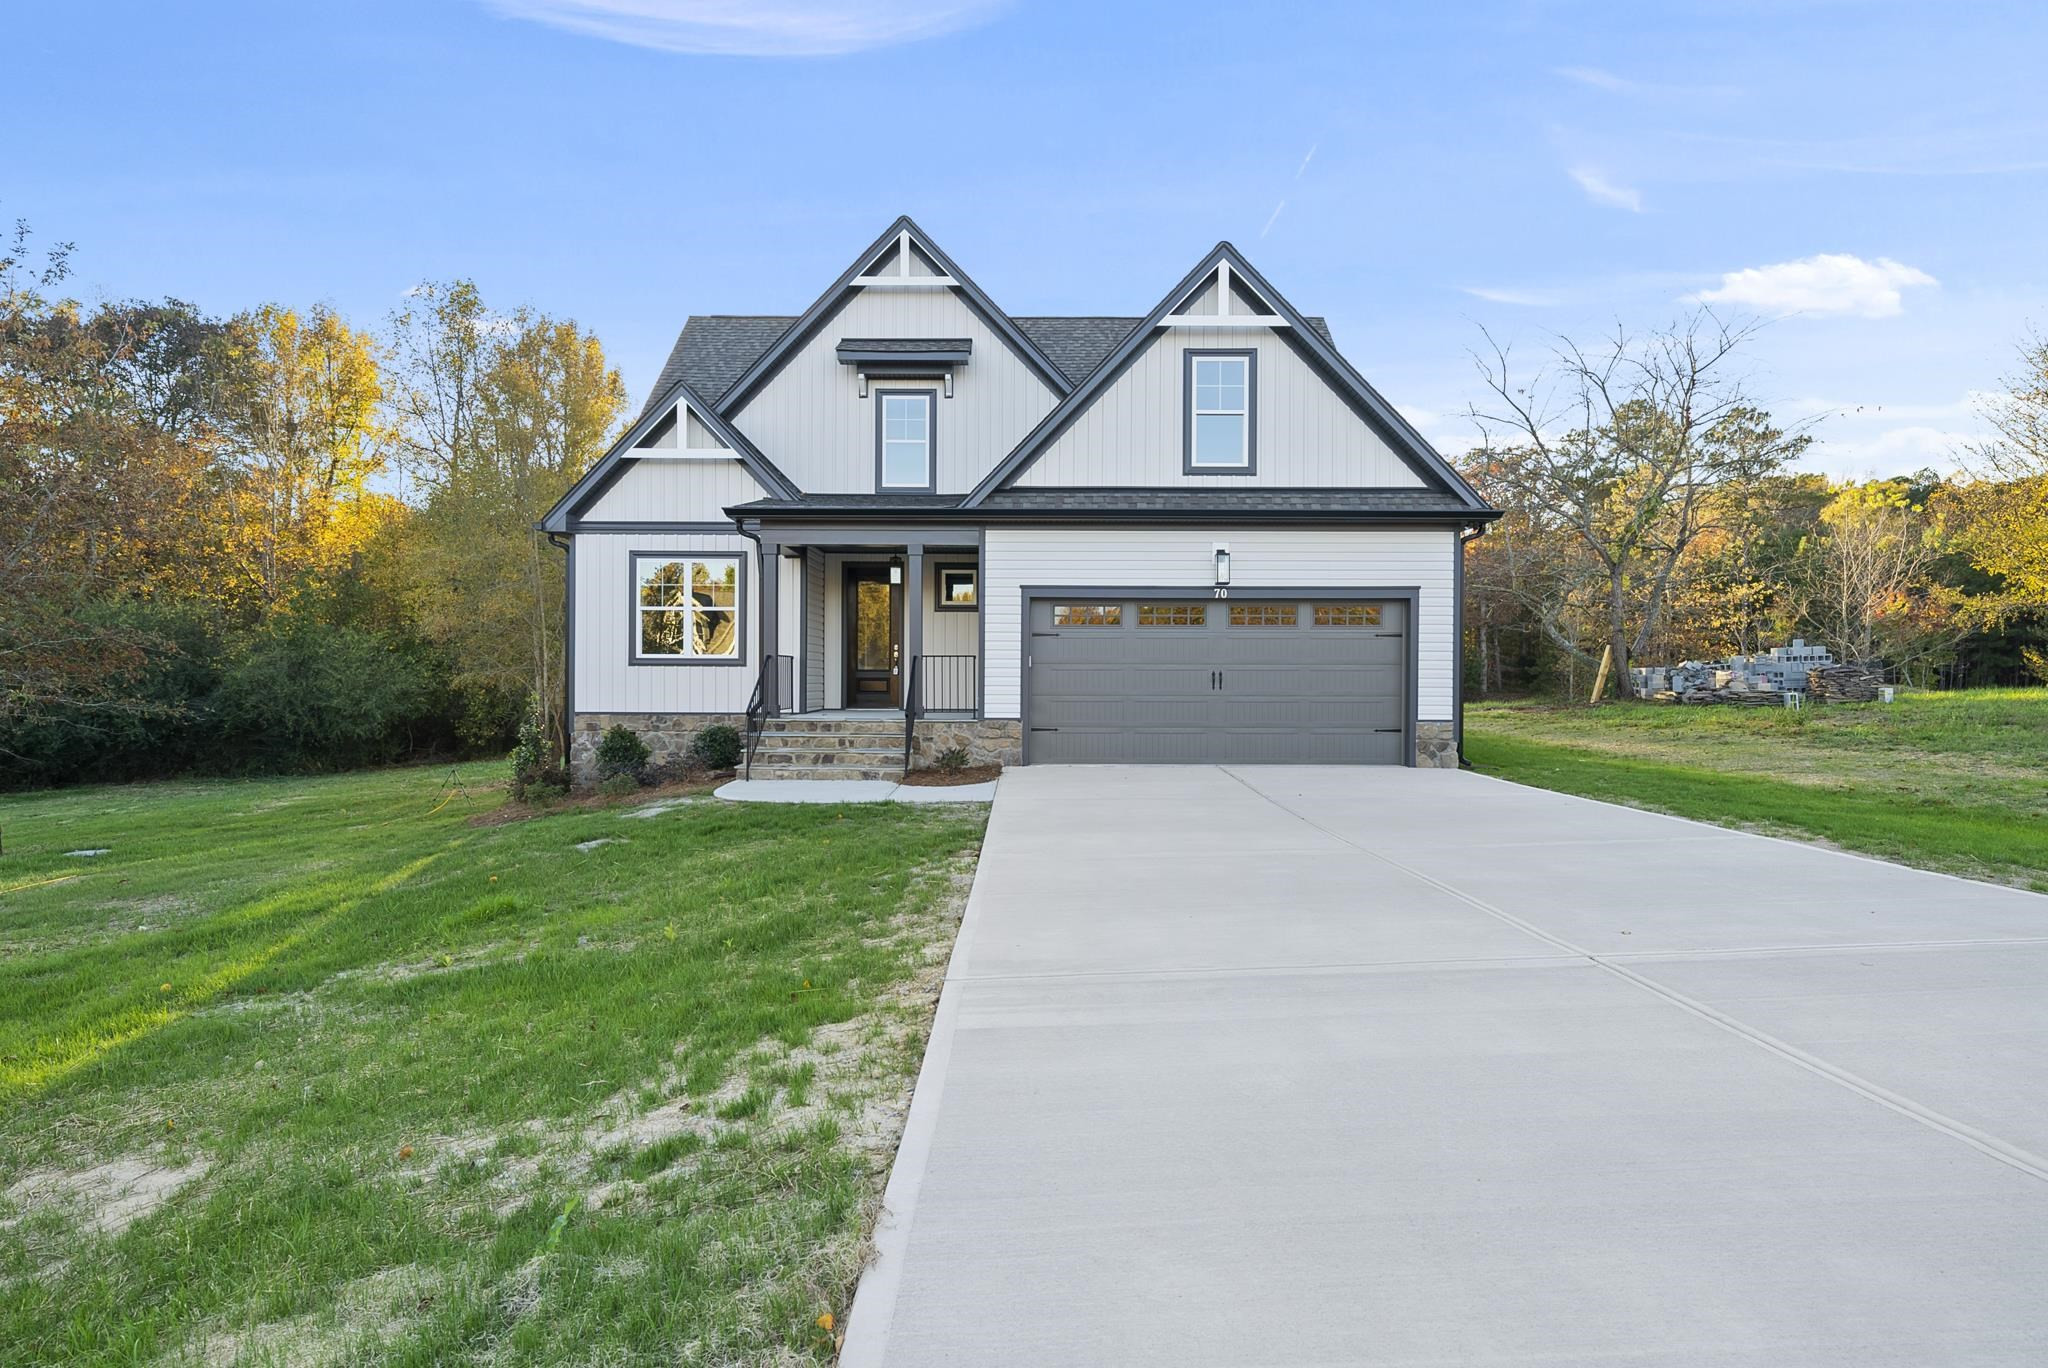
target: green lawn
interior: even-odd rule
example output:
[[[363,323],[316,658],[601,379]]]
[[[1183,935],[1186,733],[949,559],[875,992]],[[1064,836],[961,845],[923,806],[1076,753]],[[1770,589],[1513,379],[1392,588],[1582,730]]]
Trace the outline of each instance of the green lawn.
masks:
[[[2048,891],[2048,689],[1906,694],[1896,703],[1811,707],[1802,711],[1644,704],[1573,707],[1472,703],[1467,712],[1467,755],[1476,770],[1512,780],[1711,821],[1809,839],[1916,865]]]
[[[832,1357],[820,1316],[845,1314],[985,818],[980,808],[737,806],[702,797],[642,818],[628,805],[500,825],[470,823],[502,802],[498,765],[304,779],[168,784],[0,797],[0,1359],[12,1362],[817,1362]]]

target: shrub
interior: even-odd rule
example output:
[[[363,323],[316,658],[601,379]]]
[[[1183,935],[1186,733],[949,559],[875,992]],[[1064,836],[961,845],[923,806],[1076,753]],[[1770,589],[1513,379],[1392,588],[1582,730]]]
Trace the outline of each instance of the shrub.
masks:
[[[969,755],[964,747],[954,746],[942,752],[934,758],[933,765],[937,769],[948,772],[956,772],[967,768],[969,763]]]
[[[598,785],[599,792],[606,797],[617,798],[637,793],[640,787],[640,780],[635,775],[628,773],[614,773],[603,778]]]
[[[423,659],[366,631],[285,617],[265,626],[243,644],[223,671],[216,702],[222,733],[239,757],[255,767],[282,769],[339,768],[391,761],[409,752],[411,730],[432,708],[437,690]]]
[[[739,731],[732,725],[725,723],[715,723],[703,728],[692,740],[689,748],[692,759],[705,768],[716,770],[729,770],[737,767],[744,755],[744,745]]]
[[[525,797],[528,786],[535,782],[547,763],[549,751],[542,712],[536,701],[529,709],[524,721],[520,724],[510,762],[512,796],[521,799]]]
[[[634,731],[622,724],[615,724],[605,731],[597,748],[595,757],[598,775],[602,781],[623,776],[629,777],[637,783],[650,757],[649,748]]]

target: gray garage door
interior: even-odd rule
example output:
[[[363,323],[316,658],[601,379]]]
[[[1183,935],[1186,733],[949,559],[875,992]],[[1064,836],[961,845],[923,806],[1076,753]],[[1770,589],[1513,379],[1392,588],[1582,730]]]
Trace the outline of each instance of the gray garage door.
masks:
[[[1090,601],[1032,600],[1028,659],[1027,760],[1036,763],[1404,763],[1408,645],[1405,601],[1104,598]]]

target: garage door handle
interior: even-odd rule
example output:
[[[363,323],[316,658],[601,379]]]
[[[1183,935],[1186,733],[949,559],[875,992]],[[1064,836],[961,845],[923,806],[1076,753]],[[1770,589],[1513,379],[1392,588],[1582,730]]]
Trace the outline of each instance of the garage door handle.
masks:
[[[1058,732],[1060,729],[1056,727],[1050,727],[1034,726],[1029,729],[1034,732]]]
[[[1400,734],[1404,729],[1399,727],[1384,727],[1375,729],[1376,733],[1389,734]]]

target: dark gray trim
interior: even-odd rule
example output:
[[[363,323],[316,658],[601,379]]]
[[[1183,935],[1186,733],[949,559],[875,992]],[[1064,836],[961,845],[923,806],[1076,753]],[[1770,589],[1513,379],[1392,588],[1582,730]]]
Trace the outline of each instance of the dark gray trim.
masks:
[[[546,535],[549,542],[565,553],[563,660],[561,740],[564,768],[570,763],[574,731],[574,706],[575,614],[575,546],[573,538],[551,533]]]
[[[816,332],[844,306],[855,281],[907,231],[913,244],[941,273],[958,283],[952,287],[987,326],[996,332],[1057,396],[1065,396],[1072,384],[987,295],[939,249],[908,215],[899,217],[728,389],[720,401],[720,413],[734,413]]]
[[[835,351],[840,364],[859,366],[872,370],[894,367],[909,366],[937,367],[949,369],[967,365],[970,359],[969,350],[892,351],[888,350],[851,350],[843,341]]]
[[[1492,511],[1474,489],[1307,323],[1306,318],[1245,261],[1234,245],[1226,241],[1216,247],[1159,302],[1092,374],[1063,399],[970,493],[960,507],[973,508],[1024,470],[1155,340],[1158,323],[1224,261],[1290,325],[1282,331],[1288,344],[1315,361],[1326,379],[1380,432],[1395,452],[1420,474],[1461,498],[1473,512]]]
[[[872,394],[875,416],[875,488],[878,495],[936,493],[938,390],[930,387],[874,389]],[[883,433],[885,402],[889,397],[920,395],[925,397],[927,409],[927,479],[922,485],[903,485],[885,484],[883,480]]]
[[[628,600],[627,663],[628,667],[662,667],[721,668],[744,667],[754,663],[748,659],[749,633],[747,629],[747,611],[750,591],[746,551],[740,548],[730,551],[654,550],[628,550]],[[737,562],[735,605],[736,655],[732,658],[644,656],[639,653],[637,561],[642,558],[664,560],[730,558]]]
[[[933,608],[935,612],[963,613],[980,611],[980,595],[981,577],[978,562],[934,560]],[[944,575],[948,572],[966,571],[974,576],[976,598],[974,605],[957,605],[946,603],[944,593]]]
[[[1192,527],[1284,525],[1308,528],[1340,528],[1437,526],[1458,527],[1469,524],[1475,516],[1438,513],[1403,515],[1387,513],[1348,515],[1308,511],[1156,511],[1108,510],[1098,513],[983,510],[970,523],[949,509],[925,522],[912,510],[890,510],[890,516],[905,521],[888,524],[865,524],[857,513],[842,522],[816,520],[828,510],[805,512],[803,522],[785,521],[776,516],[739,515],[735,522],[743,529],[767,530],[786,543],[818,542],[884,546],[910,539],[961,538],[961,544],[972,544],[985,526],[1067,527],[1136,526],[1183,526]]]
[[[1421,591],[1418,586],[1384,587],[1323,586],[1258,588],[1230,586],[1220,594],[1218,586],[1024,585],[1020,587],[1019,711],[1021,764],[1030,764],[1030,705],[1032,605],[1036,599],[1076,598],[1106,600],[1149,599],[1199,599],[1204,601],[1337,600],[1400,601],[1406,603],[1406,708],[1402,764],[1415,768],[1416,733],[1419,716],[1419,652]]]
[[[1453,588],[1453,654],[1452,667],[1454,755],[1459,765],[1463,764],[1464,663],[1465,559],[1466,540],[1461,532],[1455,541]]]
[[[573,520],[568,529],[570,533],[714,535],[735,535],[735,523],[729,519],[721,521],[682,522],[600,521]]]
[[[560,532],[570,531],[572,522],[582,510],[604,494],[626,470],[626,462],[641,459],[633,454],[634,447],[676,404],[688,405],[711,432],[736,454],[743,467],[770,493],[793,499],[801,497],[799,490],[743,435],[680,379],[613,443],[604,456],[585,472],[537,524],[543,531]]]
[[[927,545],[966,548],[979,544],[982,532],[979,523],[938,524],[890,524],[786,522],[744,518],[741,527],[754,527],[786,544],[816,544],[833,548],[894,550],[911,541]]]
[[[1181,410],[1183,433],[1183,474],[1203,476],[1248,476],[1257,474],[1257,375],[1258,351],[1252,348],[1191,348],[1183,348],[1183,392]],[[1243,357],[1247,363],[1246,406],[1246,462],[1243,466],[1225,467],[1195,464],[1193,460],[1194,396],[1194,367],[1197,357]]]

